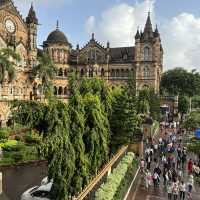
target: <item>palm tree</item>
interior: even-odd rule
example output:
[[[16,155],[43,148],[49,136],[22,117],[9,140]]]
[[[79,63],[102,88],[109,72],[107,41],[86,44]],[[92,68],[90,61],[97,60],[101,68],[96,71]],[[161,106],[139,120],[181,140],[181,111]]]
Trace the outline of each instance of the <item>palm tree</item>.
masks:
[[[34,78],[38,77],[41,81],[41,86],[42,84],[41,91],[42,95],[48,96],[52,91],[52,84],[51,80],[54,79],[55,76],[57,72],[57,70],[53,62],[49,56],[48,54],[44,53],[38,57],[38,65],[33,68],[32,70],[32,74]]]
[[[14,66],[16,66],[16,62],[19,62],[21,60],[19,54],[18,54],[13,50],[9,48],[4,48],[0,50],[0,83],[3,83],[5,79],[5,73],[7,70],[8,76],[8,78],[10,82],[14,79],[15,75],[15,70]]]

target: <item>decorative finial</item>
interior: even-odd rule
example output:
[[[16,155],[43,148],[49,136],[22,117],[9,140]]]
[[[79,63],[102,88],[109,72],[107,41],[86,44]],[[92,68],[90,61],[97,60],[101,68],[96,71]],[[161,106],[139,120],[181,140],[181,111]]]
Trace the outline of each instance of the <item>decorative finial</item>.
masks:
[[[59,21],[57,19],[56,30],[60,29],[59,28]]]
[[[107,48],[110,48],[110,43],[111,42],[107,41]]]
[[[76,49],[77,50],[79,50],[79,44],[77,44]]]
[[[94,33],[92,33],[92,40],[94,40]]]

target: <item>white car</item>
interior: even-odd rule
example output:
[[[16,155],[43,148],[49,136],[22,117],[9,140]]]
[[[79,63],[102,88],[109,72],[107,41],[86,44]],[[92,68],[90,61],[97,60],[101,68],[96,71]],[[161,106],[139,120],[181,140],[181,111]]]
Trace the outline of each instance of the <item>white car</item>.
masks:
[[[53,183],[52,182],[48,182],[50,183],[44,185],[38,186],[33,187],[24,192],[21,197],[21,200],[50,200],[50,198],[49,194]]]
[[[46,177],[42,179],[41,184],[41,185],[45,185],[49,183],[53,182],[53,180],[52,178],[49,182],[48,179],[48,177]]]

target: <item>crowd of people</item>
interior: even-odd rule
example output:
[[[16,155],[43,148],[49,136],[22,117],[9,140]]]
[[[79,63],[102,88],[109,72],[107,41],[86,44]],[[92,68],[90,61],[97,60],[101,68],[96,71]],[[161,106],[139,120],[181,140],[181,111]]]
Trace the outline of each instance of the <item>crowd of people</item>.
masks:
[[[144,175],[145,184],[147,189],[148,190],[152,184],[155,190],[162,185],[167,194],[167,198],[170,200],[175,200],[179,199],[181,200],[188,199],[192,199],[192,193],[195,189],[194,184],[194,176],[199,176],[200,172],[200,163],[193,163],[193,160],[188,153],[182,142],[183,132],[177,127],[173,126],[163,130],[164,134],[158,139],[146,139],[144,157],[141,161],[141,171]]]

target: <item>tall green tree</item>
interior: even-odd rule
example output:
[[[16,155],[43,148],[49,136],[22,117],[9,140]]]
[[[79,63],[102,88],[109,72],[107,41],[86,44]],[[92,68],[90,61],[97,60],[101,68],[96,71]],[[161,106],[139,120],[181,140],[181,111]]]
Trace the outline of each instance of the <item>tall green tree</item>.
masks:
[[[75,78],[74,76],[70,78],[69,84],[69,88],[71,96],[70,97],[68,106],[69,110],[70,126],[70,137],[72,142],[73,140],[73,144],[75,155],[75,163],[76,169],[74,172],[72,179],[71,185],[71,189],[70,190],[73,196],[78,194],[85,186],[88,182],[89,178],[89,163],[88,158],[85,151],[85,144],[83,140],[84,133],[85,129],[85,115],[83,99],[79,92],[78,87],[78,82]]]
[[[183,116],[185,113],[186,115],[189,110],[189,103],[190,105],[188,97],[184,96],[179,96],[178,107],[178,111],[181,115],[181,121],[183,120]]]
[[[151,117],[155,120],[159,120],[160,114],[160,98],[158,94],[157,95],[153,89],[150,89],[149,94],[149,101],[150,113]]]
[[[51,94],[53,89],[52,86],[52,81],[55,77],[57,72],[57,69],[54,64],[50,57],[45,52],[38,57],[38,65],[33,68],[31,74],[33,77],[33,78],[37,77],[41,79],[41,84],[42,86],[41,91],[41,95],[43,95],[47,96]]]
[[[162,76],[161,83],[161,93],[164,94],[182,96],[188,96],[190,99],[190,112],[191,110],[191,98],[195,95],[199,95],[200,93],[200,74],[194,70],[193,70],[190,72],[182,68],[174,68],[176,69],[166,71]]]
[[[137,112],[138,114],[142,114],[146,115],[150,113],[150,92],[148,91],[151,91],[147,88],[144,89],[139,91],[139,94],[137,100]]]
[[[100,100],[98,96],[89,93],[84,96],[85,112],[86,113],[85,118],[86,122],[85,123],[84,141],[86,149],[86,153],[89,159],[90,167],[89,165],[90,173],[95,174],[96,174],[98,169],[109,160],[109,138],[110,140],[109,134],[110,136],[109,129],[109,124],[108,119]]]
[[[114,97],[112,115],[110,120],[111,132],[111,139],[112,147],[113,151],[115,151],[121,146],[130,143],[132,139],[134,134],[138,129],[140,126],[140,118],[138,114],[137,116],[136,106],[135,108],[136,103],[133,100],[128,94],[126,89],[122,89],[115,92],[116,96]]]
[[[12,81],[14,79],[15,73],[15,69],[16,63],[20,61],[20,56],[14,50],[7,48],[5,48],[0,50],[0,83],[3,83],[5,79],[5,74],[7,71],[8,75],[9,81]]]

